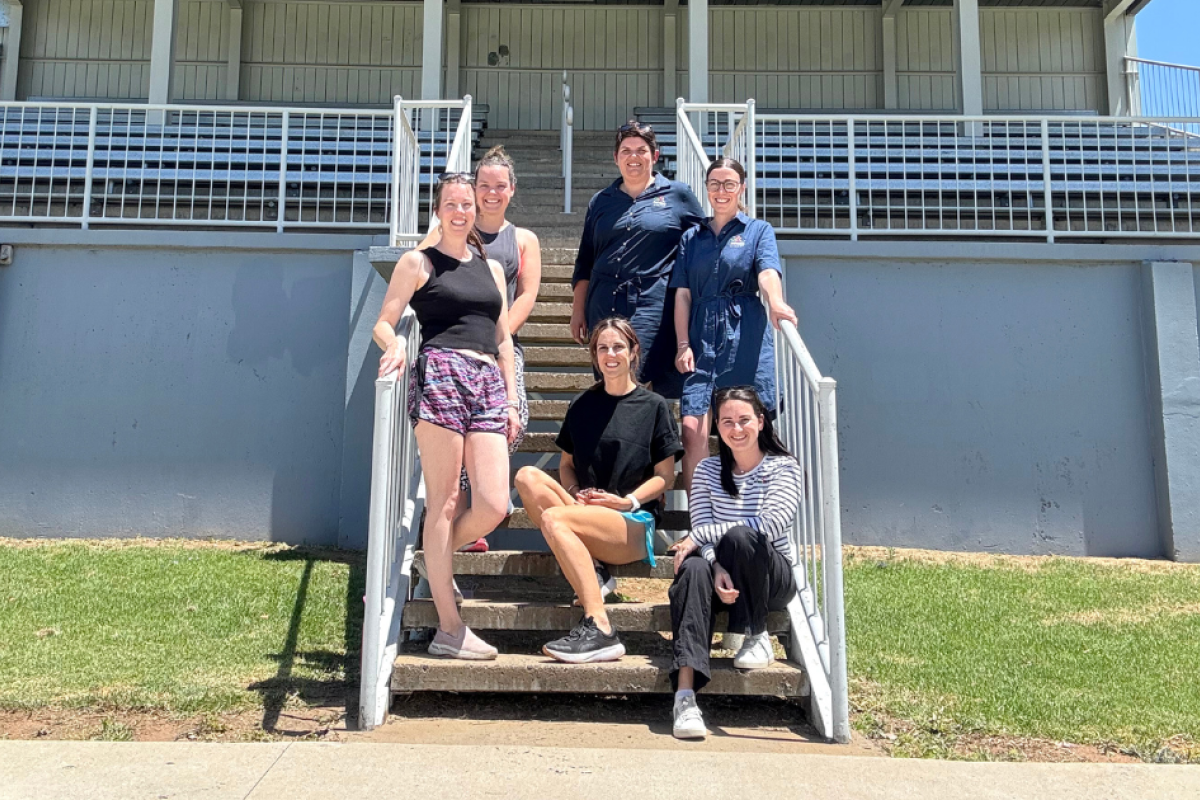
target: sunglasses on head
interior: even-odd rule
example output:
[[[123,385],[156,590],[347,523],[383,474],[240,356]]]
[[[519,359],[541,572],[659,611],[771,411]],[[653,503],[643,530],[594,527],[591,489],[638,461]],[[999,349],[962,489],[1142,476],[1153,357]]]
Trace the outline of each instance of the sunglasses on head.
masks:
[[[475,179],[473,174],[468,172],[445,172],[438,176],[438,182],[447,182],[462,181],[474,184]]]
[[[618,133],[623,134],[633,132],[645,134],[652,134],[653,130],[650,125],[646,125],[636,122],[629,122],[618,127]]]

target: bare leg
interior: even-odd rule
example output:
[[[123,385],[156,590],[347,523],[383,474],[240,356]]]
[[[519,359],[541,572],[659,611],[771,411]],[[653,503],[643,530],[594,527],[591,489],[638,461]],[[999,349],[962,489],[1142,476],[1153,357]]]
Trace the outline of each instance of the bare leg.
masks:
[[[466,466],[471,487],[471,503],[469,508],[461,513],[454,522],[452,544],[455,550],[493,532],[507,514],[508,494],[509,456],[504,436],[499,433],[467,432],[464,444],[463,460]]]
[[[690,690],[694,689],[694,671],[693,667],[688,666],[684,666],[679,668],[677,679],[677,691]]]
[[[684,489],[690,492],[693,473],[696,467],[709,453],[709,446],[708,441],[711,422],[711,410],[700,417],[686,416],[682,418],[682,434],[684,449],[684,453],[682,461],[682,473],[684,477]]]
[[[527,466],[518,470],[514,483],[523,505],[533,524],[540,528],[542,515],[545,510],[552,507],[575,505],[576,501],[562,486],[547,473],[537,467]]]
[[[612,630],[595,576],[592,557],[604,563],[617,564],[631,563],[646,557],[645,525],[628,520],[615,510],[596,506],[566,505],[549,508],[542,512],[540,528],[567,579],[574,589],[586,616],[591,616],[602,631],[608,633]]]
[[[417,423],[415,431],[426,487],[426,517],[423,532],[423,546],[432,597],[438,613],[439,628],[454,637],[461,632],[463,624],[454,599],[451,533],[460,498],[459,475],[463,461],[464,438],[452,431],[422,420]]]

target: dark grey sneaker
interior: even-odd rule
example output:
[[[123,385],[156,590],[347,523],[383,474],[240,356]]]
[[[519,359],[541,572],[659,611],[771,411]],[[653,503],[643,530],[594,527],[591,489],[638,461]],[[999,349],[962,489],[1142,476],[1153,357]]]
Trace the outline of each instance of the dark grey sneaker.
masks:
[[[594,568],[602,601],[615,591],[616,587],[616,579],[611,574],[606,565],[597,563]],[[582,606],[577,595],[572,602],[573,606]]]
[[[584,617],[567,636],[546,644],[542,649],[544,654],[560,661],[576,664],[618,660],[626,653],[614,627],[612,634],[606,634],[600,630],[592,617]]]

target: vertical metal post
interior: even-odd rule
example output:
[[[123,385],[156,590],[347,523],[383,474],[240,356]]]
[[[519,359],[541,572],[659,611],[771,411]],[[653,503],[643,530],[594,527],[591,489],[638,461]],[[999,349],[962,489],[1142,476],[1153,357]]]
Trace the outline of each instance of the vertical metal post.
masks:
[[[747,197],[746,204],[751,218],[756,217],[757,211],[757,193],[756,189],[757,159],[756,138],[757,140],[756,103],[755,99],[748,99],[747,104],[747,129],[746,157],[748,162],[745,166],[747,171]]]
[[[395,95],[393,103],[393,147],[391,191],[390,228],[389,244],[394,247],[398,245],[399,241],[400,210],[401,202],[401,165],[404,155],[402,148],[407,146],[407,142],[402,142],[402,127],[400,122],[403,102],[401,95]]]
[[[278,233],[282,233],[284,229],[286,196],[286,179],[287,159],[289,143],[289,124],[290,112],[285,110],[282,114],[282,125],[280,153],[279,183],[277,205],[277,223],[276,228]]]
[[[564,213],[572,214],[572,195],[573,191],[572,184],[573,160],[573,105],[567,105],[565,118],[567,126],[566,137],[566,147],[564,155],[564,168],[565,172],[564,181],[565,194]]]
[[[1041,123],[1042,157],[1044,192],[1044,210],[1047,241],[1052,244],[1055,242],[1054,221],[1052,202],[1052,179],[1049,143],[1049,123],[1047,119],[1043,119]]]
[[[829,641],[829,680],[832,697],[832,725],[834,740],[847,743],[850,739],[842,569],[839,473],[836,422],[836,381],[831,378],[822,378],[819,385],[820,399],[820,446],[823,451],[821,462],[822,494],[822,558],[826,573],[825,596],[825,614],[826,634]]]
[[[850,225],[851,241],[859,241],[858,205],[856,175],[856,150],[855,119],[851,117],[847,119],[848,149],[847,153],[848,161]]]
[[[98,112],[97,106],[92,105],[89,110],[89,127],[85,173],[85,181],[81,227],[85,230],[89,229],[91,199],[93,184],[95,143]]]

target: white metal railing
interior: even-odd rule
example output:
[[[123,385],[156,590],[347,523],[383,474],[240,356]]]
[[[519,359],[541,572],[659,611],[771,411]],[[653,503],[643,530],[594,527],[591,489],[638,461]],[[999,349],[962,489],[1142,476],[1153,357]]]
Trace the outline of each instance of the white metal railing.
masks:
[[[1049,242],[1069,237],[1176,237],[1200,234],[1200,140],[1182,131],[1200,122],[1197,118],[1105,118],[1005,116],[865,116],[756,114],[755,176],[758,216],[770,222],[779,233],[858,237],[872,235],[936,235],[1043,238]]]
[[[822,376],[793,323],[784,321],[776,335],[779,402],[778,430],[782,441],[802,465],[805,501],[791,531],[792,549],[798,555],[794,572],[799,593],[788,606],[790,621],[788,652],[791,659],[803,664],[809,677],[814,725],[828,738],[847,743],[850,737],[843,594],[836,400],[836,381]]]
[[[788,606],[789,620],[788,657],[804,666],[811,685],[810,707],[814,724],[827,737],[843,743],[850,739],[843,598],[835,380],[822,376],[793,324],[785,321],[776,335],[780,436],[803,467],[805,484],[801,514],[793,524],[791,539],[798,561],[794,571],[799,594]],[[734,158],[746,166],[748,183],[756,164],[755,107],[753,100],[742,106],[688,104],[677,100],[677,179],[689,185],[710,214],[704,183],[706,169],[711,162],[706,151]],[[696,120],[709,132],[703,144],[693,125]],[[757,194],[748,188],[748,202]]]
[[[1200,67],[1131,57],[1125,57],[1125,70],[1129,109],[1133,115],[1155,117],[1200,118]],[[1192,123],[1183,128],[1193,135],[1200,135],[1200,125]]]
[[[562,176],[564,180],[564,213],[568,214],[572,213],[573,141],[573,105],[571,87],[568,81],[568,75],[565,70],[562,75],[562,108],[560,138],[560,149],[562,153]]]
[[[473,99],[468,94],[460,100],[406,100],[398,96],[394,100],[395,138],[398,143],[392,170],[393,191],[401,201],[391,217],[390,240],[392,245],[415,244],[428,232],[420,227],[421,204],[429,212],[430,189],[442,172],[471,172]],[[436,157],[427,157],[422,154],[431,148]],[[428,224],[433,225],[433,215],[428,214]],[[437,158],[438,154],[445,154],[445,159]]]
[[[410,573],[425,501],[424,486],[413,428],[407,421],[408,369],[414,368],[419,346],[419,332],[412,309],[405,313],[397,327],[397,335],[406,339],[406,372],[376,380],[375,417],[373,448],[360,688],[360,727],[372,729],[384,721],[390,702],[390,680],[398,646],[402,611],[409,593]]]

